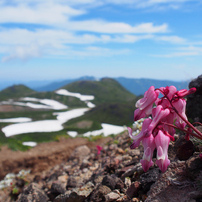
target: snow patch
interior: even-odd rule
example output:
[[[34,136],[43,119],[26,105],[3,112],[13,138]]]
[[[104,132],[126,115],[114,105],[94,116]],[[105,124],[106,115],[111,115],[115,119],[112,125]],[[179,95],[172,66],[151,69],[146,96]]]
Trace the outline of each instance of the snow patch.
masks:
[[[29,146],[34,147],[38,144],[36,142],[32,142],[30,141],[28,142],[23,142],[22,144],[26,146]]]
[[[44,120],[31,122],[14,124],[9,125],[2,128],[2,132],[4,132],[5,136],[8,137],[15,135],[27,133],[44,132],[56,132],[62,130],[63,128],[62,124],[73,118],[75,118],[81,116],[87,111],[90,109],[88,108],[83,108],[79,109],[76,109],[65,112],[61,112],[53,113],[53,115],[56,115],[57,120]]]
[[[92,136],[96,136],[102,134],[105,136],[107,136],[111,134],[115,134],[115,135],[120,133],[124,131],[125,131],[125,127],[121,126],[114,125],[103,123],[101,124],[102,128],[103,129],[92,131],[90,131],[83,134],[83,136],[87,137]]]
[[[29,97],[24,97],[26,98],[21,98],[21,100],[28,101],[32,101],[39,102],[43,104],[46,104],[44,105],[39,105],[41,106],[45,106],[43,107],[57,110],[67,109],[68,107],[65,105],[55,100],[49,99],[41,99]],[[32,103],[32,105],[30,107],[34,108],[38,106],[37,105]],[[27,102],[26,104],[28,104]],[[30,103],[29,104],[30,106]]]
[[[92,95],[83,95],[79,93],[69,92],[68,90],[64,89],[59,89],[61,90],[57,90],[56,93],[61,95],[70,96],[76,97],[80,99],[82,101],[86,101],[95,99],[94,98],[94,96]]]
[[[13,123],[14,122],[15,123],[28,122],[33,120],[31,118],[23,117],[17,117],[19,118],[14,118],[0,119],[0,122],[4,122]]]
[[[78,134],[78,132],[74,131],[69,131],[66,133],[72,137],[76,137]]]

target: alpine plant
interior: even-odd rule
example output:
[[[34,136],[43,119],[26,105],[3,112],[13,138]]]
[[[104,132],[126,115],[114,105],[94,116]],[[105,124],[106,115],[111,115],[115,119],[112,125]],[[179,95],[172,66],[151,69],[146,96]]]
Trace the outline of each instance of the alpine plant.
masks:
[[[192,88],[189,90],[184,89],[177,91],[176,86],[163,87],[155,89],[152,85],[145,93],[143,98],[136,102],[136,108],[137,108],[134,112],[134,120],[135,122],[143,118],[142,130],[138,135],[134,135],[132,129],[128,127],[129,137],[134,140],[130,147],[132,150],[139,146],[141,141],[144,148],[144,152],[142,160],[140,161],[144,170],[146,173],[153,164],[152,158],[155,147],[157,150],[156,163],[159,167],[162,172],[165,172],[171,161],[168,158],[168,148],[170,141],[174,140],[175,129],[180,129],[186,133],[185,139],[189,139],[190,134],[202,140],[202,133],[195,128],[187,119],[185,112],[186,106],[186,101],[184,97],[196,91],[196,88]],[[160,96],[158,95],[163,94]]]

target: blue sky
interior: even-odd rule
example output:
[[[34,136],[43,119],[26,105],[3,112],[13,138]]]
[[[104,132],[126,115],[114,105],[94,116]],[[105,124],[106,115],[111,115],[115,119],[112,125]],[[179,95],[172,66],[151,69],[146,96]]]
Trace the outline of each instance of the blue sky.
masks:
[[[98,77],[112,77],[145,78],[163,79],[179,81],[184,80],[188,80],[198,77],[202,72],[202,0],[90,0],[8,0],[0,0],[0,81],[11,80],[25,81],[32,80],[55,80],[71,78],[76,78],[87,75]]]

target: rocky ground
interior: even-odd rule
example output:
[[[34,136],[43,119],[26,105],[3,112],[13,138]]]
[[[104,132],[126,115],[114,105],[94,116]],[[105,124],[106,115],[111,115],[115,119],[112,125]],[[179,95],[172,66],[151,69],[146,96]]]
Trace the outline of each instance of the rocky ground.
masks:
[[[0,150],[0,180],[2,180],[6,174],[12,172],[17,173],[23,169],[31,169],[34,176],[42,171],[47,170],[51,168],[55,165],[59,164],[62,162],[67,161],[72,152],[77,146],[86,145],[90,148],[95,148],[96,144],[101,144],[107,142],[110,138],[101,139],[96,142],[90,142],[85,138],[69,138],[67,139],[63,138],[58,141],[38,144],[37,146],[25,152],[19,151],[12,151],[5,146],[2,146]]]
[[[10,186],[0,191],[0,201],[5,202],[17,201],[18,202],[80,202],[119,201],[127,202],[131,201],[160,202],[173,202],[177,201],[184,202],[197,202],[202,201],[202,162],[199,156],[199,148],[195,146],[189,141],[184,140],[182,135],[175,135],[176,140],[170,143],[169,150],[169,156],[171,163],[166,172],[162,173],[156,165],[150,168],[146,174],[139,162],[143,154],[143,146],[130,151],[131,142],[127,132],[114,138],[103,139],[98,142],[90,143],[85,139],[74,139],[60,141],[63,143],[46,143],[46,146],[38,146],[32,149],[29,156],[27,151],[23,158],[28,160],[22,160],[21,165],[20,169],[31,168],[31,173],[23,177],[16,177]],[[103,146],[100,155],[95,145]],[[15,162],[15,158],[10,153],[8,159]],[[25,164],[29,159],[33,159],[32,164]],[[37,165],[47,165],[37,169]],[[37,157],[31,156],[34,150]],[[41,159],[37,163],[36,159]],[[155,161],[155,153],[154,155],[154,163]],[[17,172],[17,166],[15,171]]]

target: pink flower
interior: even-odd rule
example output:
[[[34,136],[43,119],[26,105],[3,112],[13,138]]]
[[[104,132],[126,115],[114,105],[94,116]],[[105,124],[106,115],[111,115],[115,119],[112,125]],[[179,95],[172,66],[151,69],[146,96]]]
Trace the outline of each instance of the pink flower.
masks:
[[[170,139],[171,138],[166,135],[160,130],[159,129],[157,136],[155,138],[155,142],[157,150],[157,158],[156,162],[162,172],[165,172],[170,163],[170,159],[169,161],[167,152],[170,140]]]
[[[147,116],[145,110],[141,110],[137,108],[137,109],[134,111],[134,121],[136,121]],[[147,112],[149,112],[147,111]],[[146,109],[147,110],[147,109]]]
[[[166,86],[168,87],[162,87],[158,89],[160,89],[159,93],[160,91],[165,97],[165,95],[171,100],[173,96],[177,91],[176,87],[174,86],[168,86],[170,87]]]
[[[165,172],[171,161],[168,158],[168,149],[170,140],[174,141],[175,128],[177,128],[187,132],[185,138],[189,139],[190,133],[194,130],[198,134],[200,133],[200,137],[202,134],[195,129],[187,120],[187,117],[185,113],[186,105],[186,101],[182,98],[185,96],[195,92],[197,88],[192,88],[189,90],[184,89],[177,92],[176,86],[162,87],[155,90],[153,85],[145,93],[143,98],[136,102],[136,106],[137,108],[134,113],[134,122],[142,118],[151,115],[151,119],[149,118],[144,120],[141,132],[135,137],[132,133],[132,129],[128,128],[129,135],[133,140],[133,144],[129,147],[132,149],[139,146],[141,140],[144,147],[144,154],[142,160],[140,161],[145,172],[153,165],[152,157],[154,149],[157,148],[157,158],[156,162],[162,172]],[[158,98],[159,92],[164,96]],[[191,128],[185,129],[186,124]],[[200,154],[200,158],[202,159],[202,154]],[[154,103],[157,105],[153,108]]]
[[[96,145],[97,151],[98,156],[100,154],[102,149],[104,148],[100,147],[102,146]]]
[[[173,124],[175,119],[176,119],[176,114],[171,111],[170,110],[170,115],[169,113],[167,117],[166,115],[166,117],[162,119],[162,122],[167,122],[165,123]],[[165,130],[172,136],[174,136],[175,132],[175,129],[174,128],[170,126],[165,125],[163,126],[164,130]]]
[[[144,139],[145,135],[144,132],[148,127],[152,120],[150,118],[146,118],[148,119],[145,119],[143,123],[141,132],[137,135],[136,136],[132,135],[132,129],[128,127],[128,130],[130,138],[133,139],[133,142],[130,147],[132,149],[134,149],[139,146],[140,142]]]
[[[134,121],[135,121],[146,116],[150,115],[152,111],[152,108],[153,104],[156,100],[158,98],[159,92],[156,92],[154,88],[154,86],[152,86],[148,89],[149,90],[145,92],[144,97],[136,102],[136,107],[139,108],[135,110],[134,117]]]
[[[153,156],[153,152],[156,146],[155,143],[153,135],[151,134],[150,136],[143,139],[142,143],[144,147],[144,150],[143,159],[141,160],[140,161],[142,165],[144,171],[147,172],[149,168],[153,165],[152,156]]]
[[[187,117],[185,113],[186,107],[186,102],[185,100],[180,98],[180,99],[175,102],[173,102],[173,105],[181,116],[186,120],[187,120]],[[187,125],[186,124],[176,113],[176,119],[177,119],[175,124],[177,124],[175,125],[182,129],[185,129],[183,128]]]
[[[187,96],[188,95],[196,92],[196,88],[192,88],[188,90],[187,89],[183,89],[176,92],[178,93],[176,93],[178,97],[182,97],[180,98]]]
[[[160,105],[159,105],[155,108],[153,108],[152,113],[153,120],[152,121],[149,126],[144,132],[146,136],[149,136],[151,133],[152,135],[152,133],[155,128],[163,118],[165,118],[168,114],[169,116],[170,110],[168,109],[162,109],[164,108]]]

